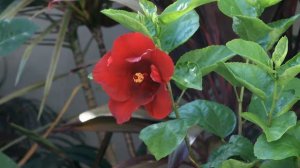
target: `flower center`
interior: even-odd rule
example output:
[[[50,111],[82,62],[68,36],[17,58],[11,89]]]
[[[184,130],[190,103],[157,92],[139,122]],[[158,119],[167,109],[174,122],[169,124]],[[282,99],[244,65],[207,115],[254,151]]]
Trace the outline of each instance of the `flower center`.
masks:
[[[136,72],[133,76],[133,81],[136,83],[142,83],[144,79],[144,74],[143,74],[139,72],[137,74]]]

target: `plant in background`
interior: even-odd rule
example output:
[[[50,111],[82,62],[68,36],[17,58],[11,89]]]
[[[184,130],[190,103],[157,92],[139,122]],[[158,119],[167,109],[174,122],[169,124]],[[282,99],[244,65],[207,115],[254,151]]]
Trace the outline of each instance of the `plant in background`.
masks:
[[[63,40],[68,39],[68,45],[73,52],[77,67],[82,64],[84,52],[79,45],[76,31],[79,25],[87,26],[98,43],[100,53],[102,57],[93,70],[93,79],[100,84],[110,97],[109,108],[118,124],[110,117],[101,115],[95,118],[100,111],[96,109],[79,115],[91,117],[81,123],[75,123],[58,127],[57,130],[71,129],[76,130],[100,130],[106,133],[98,151],[93,153],[94,167],[98,167],[106,151],[113,132],[138,132],[143,143],[139,148],[140,153],[135,151],[129,135],[125,134],[132,157],[128,162],[120,163],[117,167],[129,167],[133,165],[143,167],[156,167],[166,163],[170,167],[178,167],[184,164],[192,167],[217,168],[249,168],[253,167],[270,168],[299,167],[300,149],[300,126],[293,106],[300,100],[299,89],[300,80],[296,77],[300,71],[299,54],[287,57],[290,46],[296,46],[292,53],[298,52],[299,40],[293,45],[292,38],[287,38],[284,34],[300,16],[296,15],[281,19],[268,21],[261,19],[265,9],[271,9],[275,5],[286,3],[280,0],[261,0],[257,1],[241,0],[178,0],[165,7],[165,3],[153,2],[147,0],[131,1],[114,0],[132,8],[135,12],[118,9],[105,9],[111,4],[90,6],[82,0],[77,2],[59,1],[59,9],[63,11],[57,40],[55,44],[52,61],[45,85],[45,92],[40,109],[40,116],[52,83],[61,48],[65,45]],[[82,85],[75,88],[70,98],[50,127],[42,136],[17,126],[13,126],[36,142],[43,145],[57,157],[76,167],[78,163],[72,152],[59,149],[46,139],[56,126],[74,96]],[[207,30],[216,17],[206,20],[198,9],[212,5],[232,21],[232,31],[239,37],[226,41],[217,38],[220,33],[216,25],[211,27],[212,31]],[[11,27],[21,28],[13,24],[27,24],[30,28],[17,30],[12,29],[18,38],[7,38],[6,45],[14,47],[2,48],[1,54],[11,52],[29,38],[37,28],[29,20],[12,20],[1,20],[0,33]],[[99,25],[105,25],[107,19],[104,15],[114,20],[135,33],[130,33],[117,38],[112,50],[106,54],[99,30]],[[91,97],[92,93],[87,80],[87,71],[80,66],[76,69],[79,74],[89,107],[93,109],[97,105]],[[134,113],[130,120],[131,114],[140,107],[144,107],[154,118],[161,119],[171,112],[170,105],[173,111],[166,120],[160,121],[149,120],[145,117],[137,118]],[[39,43],[58,23],[54,22],[39,36],[33,40],[32,45]],[[199,26],[206,40],[205,47],[197,47],[197,32]],[[11,7],[0,15],[0,19],[11,19],[17,12]],[[12,98],[24,94],[23,90],[0,99],[3,104]],[[217,99],[221,96],[225,99],[235,99],[232,104],[221,103]],[[195,50],[180,52],[180,48],[188,43]],[[31,52],[32,46],[29,47],[21,64],[21,70]],[[7,156],[1,154],[0,158],[10,165],[15,165]],[[145,152],[145,145],[157,162]],[[23,165],[27,161],[25,156],[18,164]],[[32,88],[23,88],[29,90],[39,87],[44,84],[39,84]],[[18,2],[19,6],[29,5],[23,2]],[[170,58],[176,62],[173,73],[173,63]],[[233,95],[226,92],[232,88]],[[11,34],[2,34],[3,39]],[[201,22],[207,23],[200,27]],[[102,18],[104,22],[98,23]],[[75,23],[71,18],[76,18]],[[92,166],[90,161],[87,166]],[[198,97],[209,97],[204,99]],[[136,155],[147,155],[142,157]]]

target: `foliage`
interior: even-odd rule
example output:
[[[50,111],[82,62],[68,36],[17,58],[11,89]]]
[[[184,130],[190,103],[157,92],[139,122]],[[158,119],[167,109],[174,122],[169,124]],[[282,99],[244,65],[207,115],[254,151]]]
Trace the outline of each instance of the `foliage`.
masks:
[[[14,51],[31,38],[30,44],[25,51],[19,67],[16,83],[19,81],[34,47],[41,42],[58,27],[57,39],[53,42],[54,50],[48,74],[44,81],[12,93],[0,99],[1,105],[32,90],[45,86],[38,115],[30,117],[43,119],[47,97],[51,89],[62,48],[66,46],[73,52],[75,60],[82,60],[85,52],[78,41],[77,29],[82,25],[86,26],[94,36],[102,57],[105,53],[100,27],[113,25],[117,22],[131,31],[142,33],[151,39],[157,48],[170,55],[175,63],[175,71],[172,77],[172,82],[163,85],[170,93],[173,111],[166,120],[154,121],[144,116],[136,117],[134,113],[132,120],[122,126],[116,126],[108,109],[96,109],[83,113],[78,117],[88,116],[89,118],[81,123],[73,123],[66,126],[59,125],[54,118],[52,123],[58,130],[107,131],[98,150],[81,143],[64,145],[53,143],[52,139],[19,125],[10,125],[18,132],[45,148],[30,159],[25,167],[38,167],[44,162],[50,162],[49,167],[79,167],[83,164],[90,167],[108,167],[112,166],[103,157],[112,137],[112,132],[140,132],[138,137],[142,140],[141,151],[147,148],[158,162],[153,162],[153,158],[148,158],[141,165],[139,157],[135,157],[134,145],[129,146],[133,156],[131,163],[138,163],[140,167],[153,164],[165,164],[168,156],[168,165],[179,166],[187,162],[194,167],[237,168],[248,168],[253,167],[268,168],[289,166],[290,167],[300,167],[300,125],[297,116],[298,112],[296,106],[300,98],[299,78],[300,66],[298,49],[300,43],[286,33],[298,19],[300,15],[293,13],[287,18],[276,18],[266,22],[264,18],[268,8],[274,8],[288,2],[279,0],[179,0],[165,6],[160,2],[146,0],[132,1],[116,1],[137,11],[130,11],[125,8],[111,9],[112,3],[107,1],[88,3],[83,0],[75,1],[54,1],[50,4],[60,10],[63,16],[58,19],[48,19],[51,25],[34,37],[34,33],[38,31],[37,25],[29,19],[14,17],[28,7],[34,8],[40,5],[47,6],[46,1],[27,1],[15,1],[11,5],[6,1],[0,2],[0,41],[0,55],[5,56]],[[230,28],[237,38],[216,42],[219,33],[215,25],[209,27],[217,18],[206,18],[199,11],[210,5],[212,5],[233,23]],[[86,96],[87,103],[90,109],[96,108],[92,92],[85,67],[78,67],[70,71],[79,73]],[[6,154],[0,153],[0,163],[10,167],[17,166]],[[225,99],[234,99],[233,104],[227,104],[218,100],[219,95]],[[194,46],[192,50],[181,52],[183,47],[189,45]],[[201,98],[191,95],[189,91],[204,96]],[[205,43],[201,47],[197,45],[199,41]],[[215,37],[209,35],[210,27]],[[126,163],[122,163],[116,166],[125,167]],[[198,39],[200,33],[205,42]],[[228,95],[226,90],[234,90]],[[66,103],[62,111],[69,107]],[[75,65],[82,66],[80,61]],[[76,96],[74,91],[70,97]],[[112,61],[106,58],[107,63]],[[221,30],[227,33],[225,28]],[[138,40],[133,42],[139,44]]]

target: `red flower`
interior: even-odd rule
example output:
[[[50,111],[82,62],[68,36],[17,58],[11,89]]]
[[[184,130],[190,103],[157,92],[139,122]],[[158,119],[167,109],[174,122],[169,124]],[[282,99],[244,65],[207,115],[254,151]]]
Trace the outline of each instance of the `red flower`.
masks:
[[[155,45],[152,40],[140,33],[129,33],[119,37],[114,43],[111,51],[106,54],[96,65],[93,71],[93,77],[96,82],[100,84],[105,92],[110,96],[109,105],[110,110],[116,119],[118,124],[121,124],[129,120],[133,112],[142,106],[146,109],[153,118],[160,119],[164,118],[172,111],[171,106],[171,99],[166,87],[166,83],[169,82],[174,71],[174,65],[171,58],[167,54],[155,47]]]

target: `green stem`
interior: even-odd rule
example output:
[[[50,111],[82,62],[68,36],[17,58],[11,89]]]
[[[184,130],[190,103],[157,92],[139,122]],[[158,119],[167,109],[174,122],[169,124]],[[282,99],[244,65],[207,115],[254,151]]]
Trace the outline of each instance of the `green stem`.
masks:
[[[186,91],[186,89],[182,90],[182,91],[176,102],[176,105],[180,105],[179,104],[182,98]]]
[[[241,135],[242,135],[243,126],[242,115],[243,104],[244,90],[246,88],[242,87],[241,86],[240,93],[239,95],[236,89],[236,87],[234,87],[234,90],[237,98],[238,104],[238,115],[237,113],[238,117],[238,134]]]
[[[189,159],[193,165],[193,166],[197,168],[201,168],[201,166],[197,164],[196,160],[191,147],[189,141],[188,137],[186,135],[184,139],[185,141],[185,143],[187,147],[189,154]],[[170,84],[168,81],[167,86],[171,99],[172,103],[172,107],[175,113],[176,118],[179,119],[180,119],[180,115],[176,104],[174,100],[172,89]],[[182,95],[184,94],[183,92]]]

